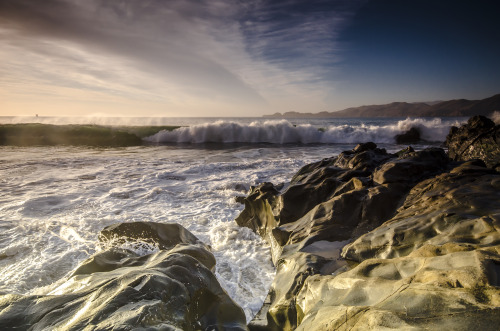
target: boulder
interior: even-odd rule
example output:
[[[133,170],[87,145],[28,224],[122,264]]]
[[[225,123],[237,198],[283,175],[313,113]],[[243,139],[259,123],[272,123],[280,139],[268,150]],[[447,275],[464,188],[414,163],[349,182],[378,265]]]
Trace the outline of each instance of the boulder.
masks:
[[[239,226],[248,227],[268,241],[269,241],[269,232],[278,224],[276,219],[280,208],[279,192],[273,184],[267,182],[256,186],[252,186],[247,197],[238,199],[238,201],[243,203],[245,207],[235,221]]]
[[[224,291],[211,271],[215,265],[215,259],[206,246],[178,224],[136,223],[113,225],[104,229],[99,236],[107,248],[81,264],[67,281],[47,295],[5,295],[0,298],[0,329],[7,329],[122,330],[138,329],[159,330],[214,330],[218,329],[247,330],[244,311]],[[129,246],[144,245],[157,248],[144,255],[138,250],[126,249],[121,246],[126,242]]]
[[[375,228],[392,217],[397,209],[412,186],[419,181],[444,171],[448,164],[448,159],[442,149],[433,148],[417,152],[408,153],[397,159],[389,159],[373,172],[373,183],[368,177],[353,177],[347,182],[342,183],[337,177],[332,179],[337,181],[337,189],[327,197],[332,197],[328,200],[317,204],[306,214],[296,221],[279,225],[271,231],[275,240],[271,241],[273,261],[279,256],[280,247],[300,242],[307,238],[307,242],[311,243],[318,240],[339,241],[350,239]]]
[[[239,197],[237,201],[245,204],[245,208],[235,220],[241,226],[249,227],[268,241],[272,243],[274,239],[269,237],[271,230],[277,226],[294,222],[301,218],[319,204],[328,201],[334,197],[351,190],[356,186],[366,186],[370,181],[369,177],[373,169],[395,156],[382,149],[377,148],[375,143],[367,143],[356,146],[352,151],[345,151],[335,158],[328,158],[305,166],[294,175],[288,187],[281,193],[272,183],[264,183],[252,188],[248,196],[244,198]]]
[[[98,237],[101,242],[113,242],[113,244],[121,244],[128,241],[135,241],[139,240],[146,243],[156,246],[161,250],[168,250],[179,244],[203,244],[195,236],[182,226],[176,223],[166,224],[150,222],[131,222],[129,223],[119,223],[108,226],[101,231]]]
[[[350,169],[369,172],[373,171],[376,167],[390,159],[396,156],[392,154],[388,154],[385,149],[381,149],[377,148],[377,145],[372,142],[359,144],[351,151],[345,151],[340,153],[334,164],[335,166],[346,169]]]
[[[410,144],[417,143],[421,140],[421,136],[420,131],[418,128],[412,127],[407,131],[401,134],[396,135],[395,138],[397,144]]]
[[[385,163],[379,168],[374,171],[373,176],[373,181],[378,184],[405,183],[412,186],[416,183],[424,179],[442,172],[445,170],[449,162],[449,160],[445,152],[440,148],[431,148],[416,152],[412,152],[404,154],[394,161]]]
[[[500,125],[496,125],[493,121],[483,116],[474,116],[469,119],[467,123],[458,128],[452,127],[446,139],[446,145],[448,148],[449,157],[456,161],[465,161],[475,159],[482,159],[488,167],[500,171]]]
[[[278,219],[280,225],[294,222],[302,217],[317,205],[330,199],[339,194],[340,190],[345,190],[344,185],[349,182],[353,178],[364,178],[370,176],[372,170],[395,156],[387,153],[384,149],[380,149],[372,142],[359,144],[351,151],[342,152],[338,157],[325,159],[319,162],[304,166],[298,173],[294,175],[288,188],[284,191],[280,197],[281,201],[281,208]],[[365,178],[360,181],[366,182]]]

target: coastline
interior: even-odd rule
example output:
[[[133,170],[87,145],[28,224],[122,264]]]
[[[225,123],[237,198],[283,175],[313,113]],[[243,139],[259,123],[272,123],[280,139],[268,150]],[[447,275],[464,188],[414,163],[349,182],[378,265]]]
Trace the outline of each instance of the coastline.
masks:
[[[499,126],[485,118],[473,117],[461,128],[453,128],[446,140],[452,160],[439,147],[416,152],[411,147],[396,154],[389,154],[372,143],[361,144],[351,151],[303,167],[293,178],[289,187],[282,192],[269,182],[253,188],[246,198],[239,199],[246,207],[236,220],[240,226],[249,227],[269,242],[277,273],[263,307],[249,325],[250,330],[264,330],[411,329],[441,329],[468,330],[472,329],[495,330],[499,322],[500,280],[498,265],[500,261],[500,215],[498,191],[500,187]],[[464,144],[471,153],[464,152]]]
[[[448,328],[464,330],[477,326],[487,330],[498,324],[500,249],[498,195],[500,184],[498,141],[499,126],[480,118],[474,118],[462,127],[451,130],[447,140],[448,154],[436,147],[415,151],[410,147],[392,154],[373,143],[364,143],[340,154],[302,167],[286,186],[264,183],[251,188],[248,196],[236,198],[245,207],[236,219],[237,225],[249,227],[268,242],[277,272],[262,309],[247,327],[252,330],[294,330],[373,329],[390,328],[397,329]],[[49,296],[2,295],[0,303],[0,326],[5,327],[53,327],[66,325],[70,329],[89,327],[175,327],[183,329],[246,329],[244,314],[214,279],[214,260],[210,249],[185,229],[168,231],[156,223],[138,222],[119,225],[140,227],[138,229],[116,230],[118,242],[109,236],[110,226],[101,232],[100,239],[107,248],[86,260]],[[170,302],[178,293],[165,285],[170,279],[187,289],[186,296],[174,307]],[[193,279],[182,276],[186,270],[205,279],[192,288]],[[121,300],[130,295],[138,301]],[[128,244],[120,247],[123,236]]]

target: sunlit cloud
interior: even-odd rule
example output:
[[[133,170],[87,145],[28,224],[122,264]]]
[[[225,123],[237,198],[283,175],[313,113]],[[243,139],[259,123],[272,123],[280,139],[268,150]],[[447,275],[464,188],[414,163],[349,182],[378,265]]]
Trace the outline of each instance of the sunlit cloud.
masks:
[[[3,44],[0,54],[3,64],[0,68],[0,82],[3,88],[2,95],[14,111],[16,102],[42,101],[77,106],[66,108],[81,112],[85,104],[96,111],[120,114],[132,112],[131,107],[147,106],[150,112],[162,116],[232,116],[258,115],[274,110],[279,111],[300,106],[319,107],[322,99],[331,85],[328,78],[341,56],[336,37],[359,5],[355,0],[351,5],[317,0],[313,10],[301,10],[301,1],[239,1],[126,1],[94,0],[89,1],[53,0],[35,2],[26,0],[4,1],[0,2],[0,40]],[[67,115],[77,115],[68,111]]]

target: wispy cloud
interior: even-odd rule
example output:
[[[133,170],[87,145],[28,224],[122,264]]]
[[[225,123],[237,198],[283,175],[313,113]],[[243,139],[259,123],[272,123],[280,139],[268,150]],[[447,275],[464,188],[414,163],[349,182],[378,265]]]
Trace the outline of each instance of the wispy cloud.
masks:
[[[347,22],[359,3],[342,1],[239,1],[127,0],[120,1],[106,0],[49,0],[41,1],[19,0],[1,0],[0,5],[0,40],[3,46],[0,52],[3,64],[0,68],[0,81],[5,94],[14,95],[52,94],[63,98],[68,89],[79,91],[80,102],[105,95],[122,100],[148,100],[179,111],[169,114],[206,115],[204,108],[216,115],[231,115],[236,106],[246,105],[246,109],[261,109],[268,112],[268,106],[279,107],[301,100],[316,99],[325,89],[330,71],[341,56],[336,34]],[[75,93],[68,93],[66,98],[74,98]]]

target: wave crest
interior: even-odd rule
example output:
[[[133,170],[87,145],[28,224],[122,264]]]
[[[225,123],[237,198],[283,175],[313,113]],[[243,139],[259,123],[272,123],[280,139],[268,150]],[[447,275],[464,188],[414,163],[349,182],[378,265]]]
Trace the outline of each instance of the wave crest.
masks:
[[[321,128],[308,124],[294,125],[286,120],[265,121],[261,122],[257,121],[247,124],[240,123],[233,121],[220,121],[178,128],[172,131],[161,131],[145,140],[157,143],[190,143],[194,144],[205,143],[264,143],[281,144],[296,143],[301,144],[324,143],[358,143],[370,141],[378,143],[395,143],[395,136],[405,132],[414,127],[419,129],[422,139],[428,142],[443,142],[451,126],[461,124],[457,121],[444,121],[438,118],[430,119],[417,118],[413,119],[409,118],[392,124],[382,125],[368,125],[364,124],[356,125],[331,125]]]

